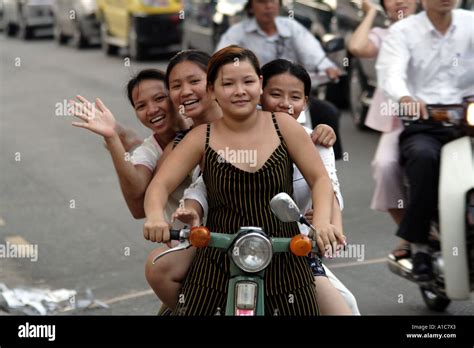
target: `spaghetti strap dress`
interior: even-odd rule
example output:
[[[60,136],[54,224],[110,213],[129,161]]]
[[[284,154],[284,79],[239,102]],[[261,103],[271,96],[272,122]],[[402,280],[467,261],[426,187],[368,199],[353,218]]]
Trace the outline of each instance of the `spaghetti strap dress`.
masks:
[[[255,172],[249,172],[241,169],[228,162],[208,145],[211,132],[211,125],[207,125],[203,179],[206,185],[209,208],[207,220],[207,227],[214,232],[234,234],[243,226],[256,226],[262,228],[269,237],[292,237],[300,233],[297,223],[287,223],[279,221],[270,210],[270,199],[281,191],[293,195],[293,163],[275,117],[272,112],[273,123],[280,140],[279,144],[261,168]],[[298,257],[290,253],[278,253],[273,255],[272,261],[265,272],[265,315],[278,315],[311,316],[319,314],[313,275],[305,257]],[[209,247],[198,250],[187,275],[180,293],[174,315],[209,315],[224,314],[226,303],[230,261],[225,251]]]

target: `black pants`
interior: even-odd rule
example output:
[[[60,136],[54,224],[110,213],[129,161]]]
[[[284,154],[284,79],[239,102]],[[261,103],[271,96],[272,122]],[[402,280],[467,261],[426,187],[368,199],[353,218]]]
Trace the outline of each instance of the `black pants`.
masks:
[[[413,124],[405,128],[401,134],[399,143],[400,149],[401,163],[404,167],[410,186],[410,192],[404,215],[397,233],[398,236],[410,242],[423,244],[427,243],[429,235],[431,219],[436,216],[438,204],[438,190],[440,163],[440,155],[442,146],[446,143],[458,136],[457,131],[453,128],[447,128],[437,125],[417,124]]]
[[[326,124],[332,127],[335,132],[337,137],[337,141],[333,146],[334,151],[336,160],[341,159],[343,153],[340,133],[339,132],[339,121],[340,113],[338,109],[332,103],[314,98],[315,97],[310,97],[309,108],[312,124],[314,128],[319,124]]]

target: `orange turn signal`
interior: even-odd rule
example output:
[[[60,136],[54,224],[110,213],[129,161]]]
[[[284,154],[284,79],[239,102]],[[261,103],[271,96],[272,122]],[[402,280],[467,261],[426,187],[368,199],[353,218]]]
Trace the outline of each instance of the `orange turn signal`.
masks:
[[[191,245],[197,248],[202,248],[208,246],[209,242],[210,242],[211,236],[210,232],[208,228],[204,226],[194,226],[196,227],[192,227],[190,232],[189,239]]]
[[[311,239],[306,236],[307,235],[300,234],[293,237],[290,242],[290,249],[293,254],[297,256],[306,256],[311,252],[312,248],[312,244]]]

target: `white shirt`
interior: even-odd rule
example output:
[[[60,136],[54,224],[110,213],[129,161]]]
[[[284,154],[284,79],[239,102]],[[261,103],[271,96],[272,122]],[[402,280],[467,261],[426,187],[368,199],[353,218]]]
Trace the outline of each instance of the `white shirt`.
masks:
[[[283,58],[302,65],[310,72],[319,71],[323,71],[328,68],[335,67],[335,64],[328,59],[318,40],[302,25],[294,19],[279,16],[275,18],[275,22],[277,30],[277,34],[269,36],[259,27],[254,17],[248,18],[230,27],[222,36],[216,48],[216,51],[221,49],[230,45],[238,45],[246,48],[254,52],[262,66],[267,63],[278,58]],[[280,55],[277,51],[281,51]]]
[[[425,12],[413,15],[392,25],[387,36],[384,41],[376,64],[378,83],[388,97],[397,102],[404,96],[410,96],[416,99],[420,99],[429,104],[453,104],[460,103],[465,96],[474,94],[474,12],[457,9],[452,11],[452,24],[444,36],[436,30]]]
[[[157,163],[163,152],[163,150],[158,143],[153,134],[144,140],[142,144],[135,149],[132,154],[130,160],[133,165],[143,165],[148,168],[152,172],[154,172]]]
[[[293,179],[293,186],[295,202],[303,214],[310,210],[312,205],[312,199],[311,190],[298,168],[294,164]],[[327,148],[317,145],[316,147],[324,164],[329,176],[337,199],[341,210],[343,209],[343,198],[340,190],[340,186],[336,172],[335,159],[333,148]],[[184,195],[183,199],[192,199],[198,201],[203,208],[204,216],[206,218],[208,210],[207,197],[207,191],[202,176],[200,176],[184,191]],[[299,225],[302,232],[307,233],[307,227],[303,225]],[[311,134],[312,130],[306,127],[304,127],[308,134]]]

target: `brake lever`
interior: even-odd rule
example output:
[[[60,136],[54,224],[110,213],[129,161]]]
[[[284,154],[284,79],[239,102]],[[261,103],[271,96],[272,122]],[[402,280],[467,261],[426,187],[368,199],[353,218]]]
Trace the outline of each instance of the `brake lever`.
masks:
[[[153,259],[152,264],[155,264],[157,260],[169,253],[187,249],[191,247],[191,245],[188,239],[185,239],[181,241],[180,242],[177,246],[166,251],[157,256]]]

